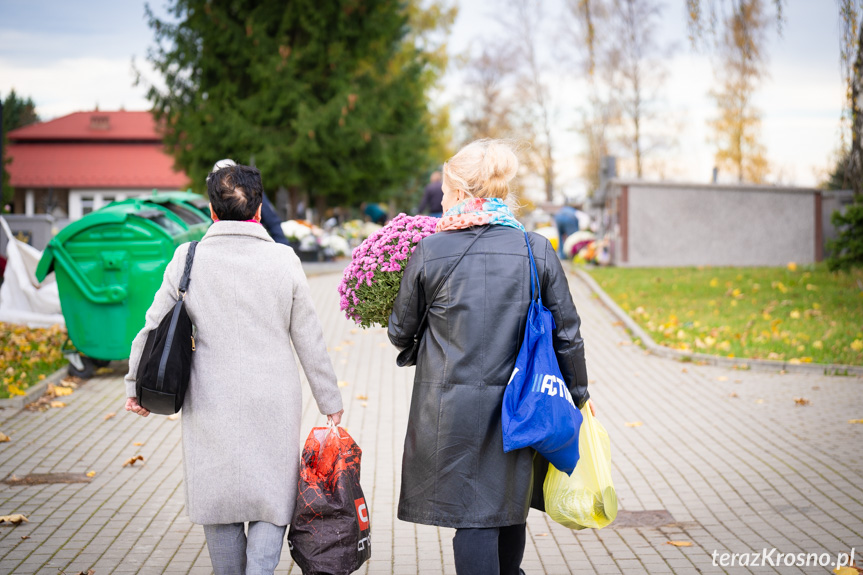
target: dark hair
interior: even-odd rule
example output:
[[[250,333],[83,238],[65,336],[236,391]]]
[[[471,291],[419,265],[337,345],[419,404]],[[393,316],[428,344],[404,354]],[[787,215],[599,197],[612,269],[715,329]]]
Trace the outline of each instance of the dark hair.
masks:
[[[253,219],[258,208],[263,200],[263,189],[260,171],[253,167],[241,165],[233,165],[222,168],[211,173],[207,179],[207,189],[210,202],[217,217],[221,220],[228,220],[241,221]]]

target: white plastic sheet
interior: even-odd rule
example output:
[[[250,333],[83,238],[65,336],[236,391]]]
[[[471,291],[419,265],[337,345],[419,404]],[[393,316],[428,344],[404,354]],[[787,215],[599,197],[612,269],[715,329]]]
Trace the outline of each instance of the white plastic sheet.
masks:
[[[14,237],[5,219],[0,216],[0,232],[6,235],[8,239],[6,256],[7,260],[3,283],[0,287],[0,322],[20,324],[25,324],[31,327],[49,327],[56,324],[65,325],[61,309],[59,295],[54,273],[49,274],[41,284],[36,279],[35,274],[42,252],[25,243],[18,240]]]

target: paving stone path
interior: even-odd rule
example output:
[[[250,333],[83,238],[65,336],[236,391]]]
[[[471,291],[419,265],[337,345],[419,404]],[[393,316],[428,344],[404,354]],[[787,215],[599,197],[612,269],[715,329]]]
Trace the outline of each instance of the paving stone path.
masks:
[[[860,378],[769,373],[685,364],[652,356],[633,344],[614,318],[575,276],[569,276],[573,295],[583,320],[592,395],[612,441],[614,478],[622,510],[618,523],[599,531],[570,531],[535,511],[530,512],[524,570],[528,575],[579,573],[829,573],[840,555],[853,549],[863,565],[863,425],[847,423],[863,417],[863,382]],[[211,574],[202,528],[191,524],[184,513],[179,420],[155,416],[144,419],[123,412],[122,364],[114,364],[111,372],[95,377],[64,400],[69,406],[44,412],[0,413],[0,430],[13,439],[0,445],[0,478],[40,473],[96,474],[89,483],[0,486],[0,515],[24,513],[30,523],[0,526],[0,574],[117,573]],[[397,368],[383,329],[359,330],[338,311],[337,274],[310,277],[324,330],[346,403],[344,425],[363,449],[362,481],[371,512],[373,555],[359,573],[454,574],[451,542],[453,530],[404,523],[395,518],[402,450],[413,371]],[[306,388],[303,429],[323,424]],[[278,573],[300,574],[285,547]],[[810,565],[786,566],[786,554],[800,554]],[[124,461],[140,453],[144,460],[123,468]],[[810,405],[797,406],[798,396],[810,400]],[[669,541],[692,543],[684,547],[670,546]],[[812,560],[829,562],[831,566],[813,566]]]

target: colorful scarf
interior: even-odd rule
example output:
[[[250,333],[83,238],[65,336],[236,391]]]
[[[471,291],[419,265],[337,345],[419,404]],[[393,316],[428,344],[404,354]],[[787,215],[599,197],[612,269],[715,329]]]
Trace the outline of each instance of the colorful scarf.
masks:
[[[486,225],[501,225],[515,228],[521,231],[525,231],[523,225],[517,221],[510,209],[500,198],[469,198],[457,204],[447,211],[437,223],[436,231],[455,230],[468,228],[473,226]]]

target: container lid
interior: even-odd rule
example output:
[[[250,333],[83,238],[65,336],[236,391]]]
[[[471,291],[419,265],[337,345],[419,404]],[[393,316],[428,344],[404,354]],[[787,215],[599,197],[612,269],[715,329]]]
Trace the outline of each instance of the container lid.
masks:
[[[162,208],[147,199],[131,198],[125,200],[114,202],[67,225],[49,242],[37,267],[36,274],[37,279],[41,281],[53,270],[54,262],[54,248],[64,246],[71,238],[88,229],[107,224],[120,224],[124,222],[130,217],[135,217],[153,221],[155,225],[167,235],[171,236],[186,230],[186,224],[175,214],[166,208]]]
[[[190,191],[180,192],[160,192],[154,189],[152,195],[144,198],[145,200],[162,205],[173,212],[187,224],[192,225],[202,223],[211,224],[209,204],[209,200],[205,197],[196,193]],[[191,208],[191,213],[186,212]]]
[[[158,209],[149,199],[131,198],[125,200],[114,202],[69,224],[59,231],[57,235],[52,239],[52,243],[64,243],[74,236],[87,229],[101,225],[122,223],[126,221],[129,216],[134,216],[152,220],[158,217],[164,217],[169,212]]]

